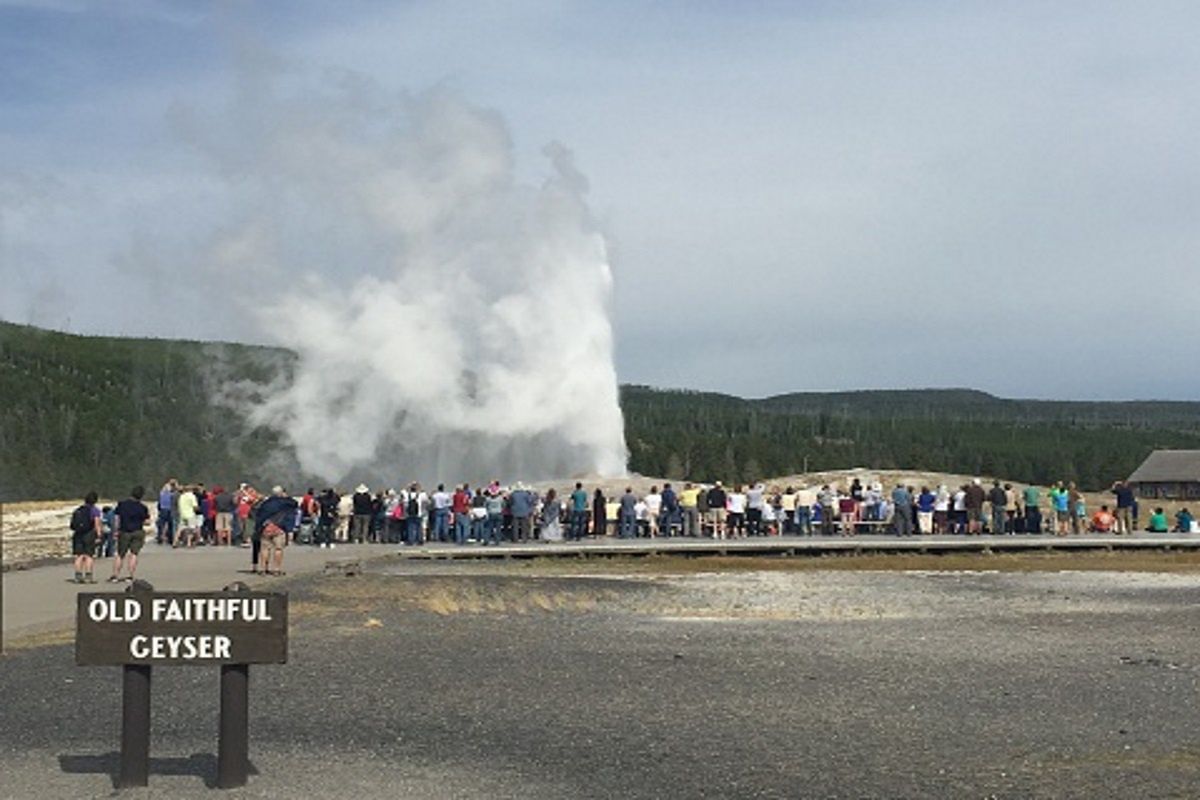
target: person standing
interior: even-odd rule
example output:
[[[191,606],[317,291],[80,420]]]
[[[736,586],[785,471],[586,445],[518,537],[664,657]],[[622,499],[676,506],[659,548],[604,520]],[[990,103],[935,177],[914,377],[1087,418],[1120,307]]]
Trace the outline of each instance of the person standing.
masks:
[[[996,535],[1004,534],[1006,530],[1007,516],[1006,510],[1008,499],[1008,495],[1002,486],[999,480],[995,480],[993,486],[989,492],[988,497],[991,513],[991,534]]]
[[[666,483],[661,494],[661,508],[659,520],[660,532],[669,538],[674,535],[673,529],[677,526],[680,512],[678,496],[670,483]]]
[[[102,506],[100,519],[101,523],[101,535],[97,558],[108,558],[113,556],[116,546],[115,518],[113,506]]]
[[[339,493],[339,502],[337,518],[337,524],[335,532],[335,539],[340,542],[348,542],[350,538],[350,533],[351,525],[354,513],[354,505],[353,492],[345,494]]]
[[[488,514],[486,508],[487,498],[484,490],[481,488],[473,493],[471,500],[471,507],[469,512],[471,523],[471,537],[477,544],[484,544]]]
[[[165,483],[160,491],[157,504],[156,537],[156,544],[163,544],[172,545],[174,541],[176,520],[173,515],[178,487],[178,482],[174,479],[170,479]]]
[[[113,583],[121,581],[122,566],[126,567],[128,574],[126,580],[134,581],[138,558],[145,541],[145,527],[149,520],[150,515],[143,501],[144,489],[141,485],[132,488],[129,497],[119,502],[114,512],[118,537],[117,554],[114,560],[112,576],[108,580]]]
[[[436,538],[438,542],[445,542],[449,540],[449,524],[452,502],[451,496],[445,489],[444,484],[438,484],[437,488],[431,497],[433,512],[433,531],[430,538]]]
[[[765,489],[762,483],[756,483],[746,491],[745,508],[746,530],[748,535],[757,537],[762,535],[765,499]]]
[[[216,544],[230,545],[232,536],[232,519],[236,507],[233,494],[218,485],[214,490],[215,496],[213,501],[215,508],[215,538]]]
[[[835,522],[837,513],[838,493],[834,488],[827,484],[822,487],[817,496],[817,502],[820,506],[821,516],[821,536],[833,536],[835,531]]]
[[[1023,529],[1026,534],[1040,534],[1042,527],[1040,504],[1040,491],[1037,486],[1029,485],[1021,492],[1023,507]]]
[[[1054,514],[1055,524],[1055,531],[1057,535],[1064,536],[1068,534],[1071,522],[1070,494],[1060,480],[1050,492],[1050,498]]]
[[[699,499],[702,492],[687,481],[680,494],[679,499],[681,511],[682,528],[681,532],[682,536],[694,538],[698,535],[700,522],[699,509]]]
[[[911,493],[904,485],[897,485],[891,495],[893,511],[892,518],[893,527],[896,534],[900,538],[912,536],[912,509],[913,501]]]
[[[73,512],[70,522],[72,537],[72,552],[74,559],[74,583],[95,583],[94,566],[97,544],[101,531],[101,514],[96,505],[98,498],[96,491],[90,491],[85,497],[82,504]]]
[[[523,484],[518,483],[516,489],[510,494],[510,509],[513,520],[513,537],[515,542],[526,542],[532,538],[532,518],[536,497]]]
[[[781,535],[790,535],[796,533],[796,515],[797,499],[796,490],[791,486],[787,486],[780,499]]]
[[[471,497],[468,484],[464,484],[456,487],[451,501],[450,509],[453,516],[454,537],[457,545],[466,545],[470,531],[470,517]]]
[[[978,535],[982,533],[983,515],[983,506],[985,498],[985,494],[979,478],[975,478],[964,490],[964,504],[967,515],[967,533],[971,535]]]
[[[1135,504],[1135,497],[1131,486],[1125,481],[1119,481],[1114,483],[1111,490],[1116,499],[1116,533],[1131,534],[1135,531],[1135,523],[1133,517],[1133,508]]]
[[[1076,483],[1072,482],[1068,486],[1069,508],[1071,515],[1071,533],[1078,535],[1086,531],[1087,525],[1087,514],[1086,501],[1083,495],[1077,488]]]
[[[607,533],[608,522],[607,513],[607,501],[603,493],[602,489],[598,487],[595,489],[592,501],[592,535],[598,537],[604,537]]]
[[[255,490],[248,484],[242,482],[235,496],[236,504],[236,513],[237,527],[234,533],[234,543],[244,547],[249,547],[252,536],[253,522],[251,511],[258,498]]]
[[[802,483],[796,493],[795,506],[795,530],[798,535],[811,537],[813,533],[812,515],[813,507],[817,502],[817,493],[806,484]]]
[[[178,522],[177,534],[172,546],[177,547],[182,546],[193,547],[199,535],[202,521],[199,515],[199,501],[195,489],[189,486],[180,491],[177,498]]]
[[[727,506],[728,498],[721,481],[716,481],[714,485],[707,493],[710,523],[714,538],[723,539],[727,537],[726,523],[727,519]]]
[[[331,487],[326,487],[317,498],[317,532],[316,539],[322,549],[336,547],[333,538],[339,500]]]
[[[638,498],[634,495],[632,487],[627,487],[621,498],[619,506],[619,538],[635,538],[637,534],[637,512]]]
[[[1018,495],[1011,483],[1004,483],[1004,489],[1006,497],[1005,506],[1006,526],[1005,530],[1010,534],[1015,534],[1017,531],[1017,522],[1019,506]]]
[[[570,524],[570,539],[576,541],[582,540],[586,534],[588,519],[588,496],[581,483],[577,482],[570,498],[571,507]]]
[[[372,515],[372,498],[367,486],[360,483],[355,489],[351,499],[352,513],[349,534],[349,540],[353,543],[362,543],[366,541],[370,530]]]
[[[486,518],[485,545],[492,544],[499,546],[502,540],[503,520],[504,507],[505,503],[503,494],[498,485],[494,484],[489,487],[486,497],[485,506]]]
[[[662,497],[659,493],[657,486],[652,486],[649,493],[643,499],[645,506],[645,517],[649,536],[652,538],[659,534],[659,528],[660,516],[662,508]]]
[[[696,535],[700,537],[704,537],[707,524],[710,517],[709,498],[709,488],[701,484],[697,486],[696,505],[696,509],[698,524]]]
[[[284,575],[282,567],[284,551],[288,542],[289,535],[294,528],[298,517],[298,504],[280,485],[272,488],[271,496],[261,502],[255,510],[256,535],[261,538],[261,556],[259,564],[255,568],[256,573],[272,575]]]
[[[735,485],[727,496],[726,503],[728,526],[731,535],[740,538],[745,538],[745,517],[747,497],[744,490],[745,486]]]
[[[926,535],[933,534],[933,523],[935,511],[936,497],[927,487],[922,487],[916,501],[918,529],[919,533]]]
[[[412,483],[404,494],[406,529],[405,541],[407,545],[420,545],[424,543],[423,530],[424,511],[427,499],[418,483]]]
[[[563,538],[561,527],[562,504],[555,489],[551,488],[547,493],[542,506],[542,528],[541,537],[543,541],[554,542],[561,542]]]

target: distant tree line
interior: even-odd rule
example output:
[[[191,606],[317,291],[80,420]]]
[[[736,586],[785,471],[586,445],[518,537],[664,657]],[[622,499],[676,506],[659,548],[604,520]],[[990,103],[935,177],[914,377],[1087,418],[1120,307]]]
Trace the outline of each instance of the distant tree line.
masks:
[[[1074,480],[1087,489],[1103,488],[1115,477],[1128,475],[1153,448],[1200,448],[1200,403],[1065,403],[1005,400],[966,390],[791,394],[756,401],[723,395],[626,386],[620,390],[632,471],[681,479],[740,481],[799,472],[860,466],[954,472],[1035,482]],[[175,476],[214,480],[234,476],[258,481],[303,479],[286,449],[270,432],[253,431],[215,400],[225,380],[268,380],[290,364],[291,354],[267,348],[179,341],[74,336],[0,322],[0,500],[75,497],[85,486],[115,497],[135,483]]]

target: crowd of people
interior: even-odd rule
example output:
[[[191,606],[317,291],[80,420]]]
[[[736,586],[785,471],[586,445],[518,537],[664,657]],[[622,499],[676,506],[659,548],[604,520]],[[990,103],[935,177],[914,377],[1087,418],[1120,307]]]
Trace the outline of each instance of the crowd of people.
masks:
[[[415,482],[403,488],[372,491],[364,484],[342,494],[330,487],[292,497],[279,485],[264,495],[245,482],[234,488],[166,481],[153,502],[155,514],[152,520],[138,486],[118,505],[98,507],[95,493],[89,493],[71,519],[77,581],[93,581],[95,557],[114,557],[111,581],[132,580],[149,525],[157,544],[171,547],[248,546],[254,572],[282,575],[283,549],[290,543],[334,549],[339,543],[373,543],[418,546],[430,542],[489,545],[511,542],[581,540],[587,537],[709,537],[719,539],[776,535],[847,536],[876,531],[901,536],[932,535],[1132,533],[1139,528],[1139,498],[1126,482],[1113,483],[1110,502],[1092,510],[1074,483],[1017,488],[996,480],[988,487],[980,478],[955,488],[898,485],[888,490],[880,483],[774,486],[683,483],[677,490],[670,482],[639,495],[631,486],[607,496],[601,487],[589,492],[580,482],[561,496],[554,488],[542,493],[520,483],[504,488],[497,480],[477,489],[465,484],[428,490]],[[1149,514],[1147,532],[1197,532],[1197,522],[1186,508],[1176,513],[1172,525],[1162,507]]]

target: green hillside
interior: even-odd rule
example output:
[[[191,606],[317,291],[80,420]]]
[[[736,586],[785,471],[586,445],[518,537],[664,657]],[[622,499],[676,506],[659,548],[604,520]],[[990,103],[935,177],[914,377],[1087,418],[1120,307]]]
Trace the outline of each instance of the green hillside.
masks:
[[[256,470],[273,446],[269,436],[248,433],[237,418],[212,404],[218,370],[265,379],[269,362],[261,348],[195,342],[74,336],[0,322],[0,500],[77,496],[83,487],[95,488],[110,496],[127,491],[135,483],[156,484],[168,475],[209,476],[213,481],[243,475],[261,479]]]
[[[643,473],[738,479],[849,467],[908,468],[1003,477],[1032,482],[1075,480],[1086,488],[1099,489],[1128,474],[1155,448],[1200,448],[1200,403],[1168,402],[1065,402],[1008,400],[971,390],[876,391],[791,394],[751,401],[722,395],[625,386],[621,397],[634,469]]]
[[[1031,481],[1073,479],[1094,489],[1130,472],[1155,447],[1200,447],[1200,403],[1164,402],[1112,403],[1005,400],[970,390],[888,391],[788,394],[756,401],[723,395],[626,386],[620,391],[633,470],[644,474],[731,480],[841,467],[908,468],[1002,476]],[[0,322],[0,500],[76,496],[84,486],[115,495],[137,481],[152,485],[171,474],[211,481],[295,479],[297,470],[271,435],[248,431],[238,418],[213,401],[225,378],[264,379],[291,363],[288,353],[258,347],[178,341],[80,337]],[[270,474],[261,474],[268,455],[273,457]]]

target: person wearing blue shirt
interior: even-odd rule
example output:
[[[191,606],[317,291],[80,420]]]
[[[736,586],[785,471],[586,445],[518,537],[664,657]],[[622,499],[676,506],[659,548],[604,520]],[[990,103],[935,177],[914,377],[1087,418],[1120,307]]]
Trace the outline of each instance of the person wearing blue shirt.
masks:
[[[517,489],[511,493],[509,500],[510,510],[513,521],[513,531],[514,541],[521,542],[528,540],[532,535],[531,519],[534,508],[535,500],[534,495],[525,488],[523,484],[518,484]]]
[[[666,483],[661,494],[660,531],[670,538],[674,527],[679,523],[679,504],[678,497],[670,483]]]
[[[159,495],[157,506],[156,533],[156,544],[162,544],[173,545],[176,527],[173,513],[178,487],[178,483],[174,478],[163,485]]]
[[[1116,509],[1117,529],[1118,533],[1131,534],[1136,528],[1136,522],[1134,510],[1136,503],[1135,497],[1132,487],[1125,481],[1119,481],[1113,484],[1111,491],[1116,498]]]
[[[926,487],[922,487],[921,491],[916,501],[917,511],[918,531],[923,534],[931,534],[933,530],[933,519],[936,501],[936,496]]]

